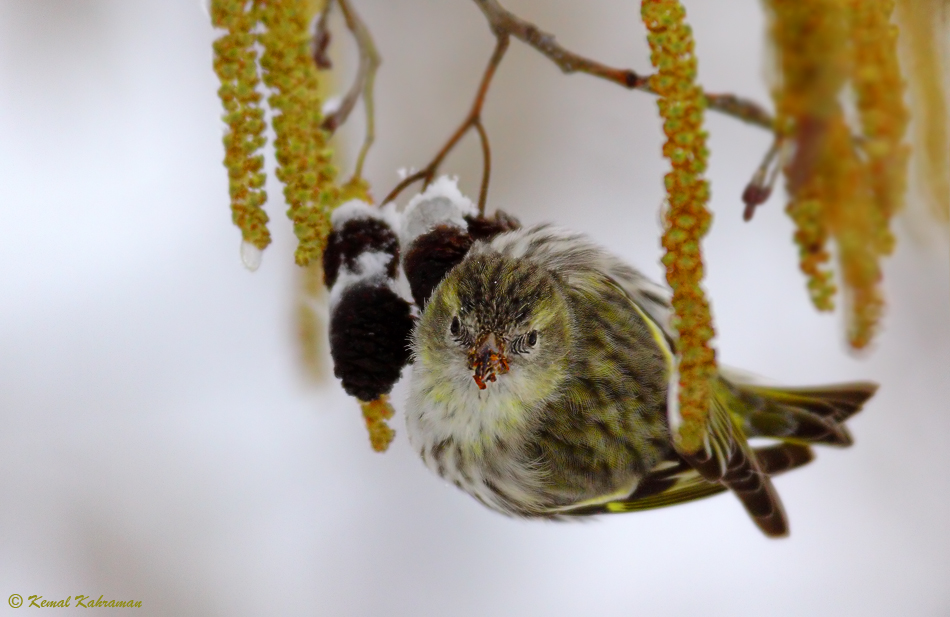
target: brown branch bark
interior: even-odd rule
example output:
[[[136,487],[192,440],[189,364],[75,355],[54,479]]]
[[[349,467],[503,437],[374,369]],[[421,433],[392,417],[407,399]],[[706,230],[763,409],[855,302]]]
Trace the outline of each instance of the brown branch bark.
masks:
[[[346,121],[358,101],[362,97],[366,114],[366,133],[355,168],[354,177],[361,177],[363,164],[368,151],[375,139],[374,86],[376,74],[381,63],[381,59],[368,28],[353,8],[348,0],[336,0],[341,9],[348,28],[352,33],[357,44],[360,61],[356,78],[337,110],[327,116],[322,123],[322,128],[331,134]],[[321,16],[320,24],[325,24],[325,12]],[[318,33],[326,30],[325,25],[321,29],[318,25]],[[328,7],[333,0],[328,0]],[[323,41],[317,40],[318,46]],[[325,34],[327,41],[329,36]]]
[[[557,43],[554,36],[541,30],[531,23],[515,15],[500,5],[497,0],[474,0],[487,19],[495,36],[510,35],[533,47],[553,62],[565,73],[581,72],[613,82],[627,88],[657,94],[650,85],[650,75],[641,75],[630,69],[622,69],[611,67],[579,55],[566,49]],[[712,109],[769,130],[773,130],[773,118],[763,107],[752,101],[729,94],[705,94],[707,106]]]
[[[479,212],[483,215],[487,197],[491,157],[487,135],[481,122],[481,113],[491,81],[509,45],[509,36],[505,33],[496,33],[497,44],[484,73],[473,104],[467,116],[431,162],[423,169],[403,179],[387,196],[380,205],[386,204],[396,198],[404,189],[418,181],[423,180],[423,189],[430,184],[444,159],[461,139],[470,129],[475,128],[480,137],[484,160],[483,176],[479,198]]]
[[[479,212],[484,214],[491,169],[491,158],[487,134],[481,122],[481,112],[489,85],[512,37],[532,47],[549,59],[565,73],[585,73],[633,89],[656,94],[650,84],[650,76],[641,75],[630,69],[615,68],[579,55],[559,45],[552,34],[543,31],[533,24],[515,15],[501,6],[497,0],[474,0],[486,18],[497,41],[495,51],[486,69],[470,112],[431,162],[424,168],[406,177],[387,195],[382,204],[392,201],[406,188],[421,180],[424,188],[432,181],[442,162],[460,140],[470,129],[475,128],[479,134],[484,156],[483,176],[479,198]],[[773,130],[773,118],[766,110],[754,102],[729,94],[703,94],[709,108],[769,130]]]

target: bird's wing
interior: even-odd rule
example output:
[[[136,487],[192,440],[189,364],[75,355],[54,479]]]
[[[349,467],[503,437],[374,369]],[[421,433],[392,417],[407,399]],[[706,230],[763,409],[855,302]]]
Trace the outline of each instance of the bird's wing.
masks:
[[[636,489],[627,497],[600,504],[584,506],[558,512],[565,516],[576,516],[649,510],[693,501],[721,493],[729,490],[722,482],[706,480],[688,461],[678,457],[662,461],[639,482]],[[774,475],[794,469],[810,462],[813,456],[809,446],[787,443],[782,443],[778,445],[751,450],[757,463],[765,474]]]
[[[662,329],[672,346],[676,335],[671,323],[673,312],[671,304],[671,293],[668,287],[654,282],[639,271],[609,253],[602,252],[597,264],[598,270],[620,287],[629,298],[641,309],[645,312],[654,323]]]
[[[683,459],[664,461],[642,479],[632,493],[626,497],[597,504],[586,505],[562,510],[559,514],[566,516],[581,516],[597,514],[629,512],[653,509],[680,504],[721,493],[727,490],[722,484],[707,481]]]
[[[651,509],[679,504],[718,494],[727,490],[722,484],[710,482],[704,478],[683,459],[675,461],[666,461],[643,478],[630,496],[624,499],[604,504],[604,512],[627,512]]]
[[[659,505],[666,505],[669,499],[676,499],[673,504],[717,493],[712,487],[719,486],[732,490],[740,500],[758,527],[769,536],[782,536],[788,533],[787,519],[780,499],[767,473],[762,470],[730,408],[735,402],[730,391],[717,382],[714,386],[702,449],[697,452],[678,452],[703,481],[696,480],[691,474],[685,474],[670,487],[675,497],[667,494]],[[669,382],[667,406],[671,432],[675,431],[679,425],[677,393],[679,379],[673,341],[662,323],[658,323],[634,297],[628,293],[631,305],[649,325],[653,337],[667,361]],[[610,279],[616,287],[623,288],[615,279]],[[674,448],[678,440],[673,439]]]

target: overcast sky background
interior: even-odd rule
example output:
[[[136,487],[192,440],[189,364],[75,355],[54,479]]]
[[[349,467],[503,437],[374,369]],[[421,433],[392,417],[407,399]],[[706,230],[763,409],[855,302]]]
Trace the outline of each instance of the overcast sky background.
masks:
[[[254,275],[240,265],[238,230],[230,223],[217,83],[211,67],[212,30],[200,0],[0,0],[0,469],[0,613],[9,615],[8,594],[142,600],[141,615],[743,615],[948,615],[950,609],[950,278],[947,242],[926,221],[898,222],[898,252],[885,266],[889,313],[874,352],[856,359],[843,349],[841,315],[818,315],[808,302],[781,195],[743,224],[739,196],[771,140],[764,131],[709,113],[714,224],[705,246],[720,361],[793,386],[871,378],[883,386],[864,412],[850,423],[857,444],[847,451],[822,450],[814,463],[776,481],[791,520],[792,536],[779,542],[764,538],[730,495],[664,510],[569,524],[517,521],[497,515],[429,473],[408,446],[401,414],[403,387],[396,387],[397,438],[386,455],[371,452],[358,408],[333,379],[314,386],[301,368],[294,321],[297,280],[292,232],[272,173],[268,185],[274,242]],[[495,155],[489,208],[503,208],[529,223],[550,221],[586,232],[651,275],[659,278],[658,210],[662,199],[662,137],[654,98],[582,75],[563,76],[540,55],[513,40],[484,112]],[[385,58],[377,86],[378,142],[367,163],[367,176],[379,196],[397,181],[396,169],[425,164],[466,112],[494,41],[478,9],[468,0],[354,0]],[[686,0],[698,43],[701,81],[710,92],[736,92],[767,103],[762,11],[756,0]],[[613,65],[649,70],[645,33],[635,1],[507,0],[505,5],[557,35],[566,46]],[[470,138],[445,167],[473,194],[481,174],[477,142]],[[353,49],[339,29],[337,49],[348,85]],[[358,116],[344,132],[351,160],[363,127]]]

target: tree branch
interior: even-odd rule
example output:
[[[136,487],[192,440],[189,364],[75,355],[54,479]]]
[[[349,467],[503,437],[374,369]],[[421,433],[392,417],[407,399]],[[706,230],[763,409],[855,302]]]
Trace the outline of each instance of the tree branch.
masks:
[[[479,212],[483,215],[487,196],[488,184],[490,176],[490,151],[487,135],[481,122],[481,113],[491,81],[509,45],[509,37],[507,33],[496,33],[497,44],[484,73],[473,104],[467,116],[432,161],[423,169],[403,179],[387,196],[380,205],[383,205],[395,199],[404,189],[418,181],[423,179],[423,190],[430,184],[444,159],[461,139],[470,129],[475,128],[479,134],[483,151],[484,163],[483,176],[479,198]]]
[[[571,52],[558,44],[554,36],[541,30],[531,23],[513,14],[501,6],[497,0],[473,0],[486,17],[495,36],[511,35],[537,50],[552,61],[565,73],[582,72],[616,83],[627,88],[656,94],[650,84],[650,75],[643,76],[630,69],[613,68]],[[773,118],[765,109],[756,103],[730,94],[705,94],[706,102],[709,108],[734,117],[743,121],[769,130],[773,130]]]
[[[772,131],[774,130],[774,119],[770,113],[757,103],[731,94],[716,94],[704,93],[706,104],[708,108],[733,117],[744,122]]]
[[[553,36],[503,8],[497,0],[473,0],[485,16],[497,41],[496,48],[486,69],[470,112],[431,162],[424,168],[406,177],[386,196],[381,205],[392,201],[406,188],[421,180],[424,188],[430,184],[444,159],[470,129],[475,128],[479,135],[483,151],[484,167],[479,199],[479,212],[484,214],[491,169],[491,158],[487,135],[481,121],[481,112],[490,82],[507,49],[510,38],[514,37],[537,50],[554,63],[565,73],[581,72],[616,83],[626,88],[657,94],[650,84],[650,76],[642,76],[630,69],[614,68],[576,54],[559,45]],[[773,130],[773,117],[758,104],[730,94],[703,94],[707,107],[754,125]]]
[[[354,177],[361,177],[365,158],[375,138],[374,87],[376,73],[381,63],[381,59],[368,29],[351,5],[349,0],[336,0],[343,14],[348,28],[353,35],[358,47],[360,61],[356,78],[337,110],[325,118],[321,127],[331,134],[346,121],[358,100],[362,95],[366,116],[366,134],[355,166]],[[321,17],[321,23],[325,22],[325,12]]]

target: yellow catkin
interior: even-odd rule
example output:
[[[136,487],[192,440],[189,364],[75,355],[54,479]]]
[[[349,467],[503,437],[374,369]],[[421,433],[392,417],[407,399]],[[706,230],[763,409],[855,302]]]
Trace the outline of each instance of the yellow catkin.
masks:
[[[263,156],[257,153],[266,141],[263,134],[265,128],[260,93],[256,90],[259,83],[254,30],[259,16],[253,4],[244,0],[212,0],[210,9],[213,26],[228,31],[213,43],[214,69],[221,83],[218,93],[225,109],[224,120],[229,128],[223,139],[225,147],[224,163],[228,170],[232,220],[241,230],[243,240],[262,250],[270,243],[271,239],[267,228],[268,216],[261,207],[265,202]]]
[[[711,216],[706,207],[709,196],[708,182],[703,179],[708,153],[703,125],[704,99],[701,88],[696,84],[697,65],[691,28],[685,23],[685,8],[676,0],[643,0],[640,13],[647,28],[653,66],[658,68],[649,85],[660,95],[658,104],[667,140],[663,148],[664,155],[670,160],[672,169],[665,177],[668,206],[662,243],[666,251],[662,260],[666,268],[666,277],[673,291],[674,324],[679,336],[677,347],[679,358],[679,404],[683,422],[678,434],[679,446],[689,453],[701,449],[706,429],[712,380],[716,372],[715,353],[710,344],[714,334],[710,309],[701,285],[704,272],[700,241],[710,226]]]
[[[821,121],[834,115],[840,90],[847,76],[850,60],[847,47],[849,24],[845,0],[763,0],[770,16],[769,33],[777,66],[776,83],[773,91],[780,130],[788,134],[795,130],[798,120],[803,117]]]
[[[809,294],[817,309],[827,311],[834,309],[833,299],[836,291],[829,263],[830,257],[826,247],[829,235],[821,191],[823,183],[816,183],[811,176],[818,165],[829,120],[839,108],[837,100],[847,76],[849,60],[846,46],[848,30],[846,6],[842,0],[764,0],[770,16],[769,34],[774,48],[777,79],[772,91],[777,113],[776,128],[782,136],[796,143],[796,156],[785,169],[790,200],[786,211],[796,224],[795,241],[799,248],[801,270],[806,275]]]
[[[299,356],[304,375],[311,384],[322,384],[328,381],[333,372],[329,362],[328,345],[327,292],[324,282],[322,262],[314,262],[309,265],[299,269],[296,317],[297,340]]]
[[[386,395],[382,395],[379,399],[369,402],[360,401],[364,418],[369,435],[372,448],[378,452],[386,452],[396,433],[385,422],[394,415],[394,411]]]
[[[950,18],[950,4],[945,0],[898,0],[896,13],[902,32],[900,42],[907,68],[913,109],[915,168],[920,194],[928,202],[933,213],[941,220],[950,222],[950,118],[950,105],[948,101],[948,49],[950,45],[950,34],[947,23]]]
[[[852,81],[864,139],[862,148],[866,156],[870,182],[879,214],[875,236],[878,253],[889,254],[893,251],[894,237],[889,228],[891,217],[902,208],[907,185],[907,167],[910,149],[903,142],[908,120],[908,112],[904,102],[904,87],[897,56],[898,28],[889,21],[895,5],[895,0],[849,0],[851,12],[853,58]]]
[[[903,205],[909,151],[903,140],[909,115],[903,103],[903,83],[896,54],[897,30],[890,22],[895,0],[765,0],[771,17],[770,36],[775,48],[778,81],[773,91],[780,133],[794,144],[794,155],[785,170],[790,201],[787,211],[796,225],[795,240],[800,250],[800,267],[808,278],[808,289],[815,306],[822,310],[832,310],[835,292],[826,245],[830,238],[835,241],[845,302],[848,342],[857,350],[871,343],[883,311],[880,257],[893,251],[894,238],[888,226],[892,216]],[[860,139],[856,139],[842,108],[842,90],[850,80],[860,123]]]
[[[828,230],[822,218],[822,206],[820,190],[812,183],[806,183],[786,207],[786,211],[795,223],[796,227],[794,239],[799,248],[800,268],[807,278],[807,288],[812,301],[817,309],[823,311],[830,311],[834,309],[833,299],[837,289],[833,282],[834,275],[827,264],[831,259],[826,247],[828,239]]]
[[[314,13],[314,4],[305,0],[257,0],[261,10],[261,17],[266,30],[259,38],[264,50],[261,60],[264,81],[272,93],[268,100],[273,111],[272,125],[276,134],[275,149],[278,166],[276,173],[284,185],[284,195],[298,241],[295,259],[298,265],[304,266],[320,258],[330,229],[329,213],[339,203],[339,191],[335,184],[336,170],[332,164],[332,153],[327,144],[327,135],[321,128],[322,121],[317,69],[311,54],[311,34],[309,29]]]
[[[853,348],[862,349],[870,343],[876,331],[883,309],[883,296],[880,287],[881,278],[879,237],[882,229],[881,212],[878,208],[868,165],[857,153],[852,134],[841,110],[829,122],[823,149],[818,161],[818,173],[813,177],[820,186],[818,197],[823,207],[823,216],[837,246],[845,299],[848,341]]]
[[[299,269],[297,279],[296,308],[296,326],[299,357],[304,376],[312,385],[323,385],[332,379],[332,363],[328,350],[329,346],[328,327],[328,295],[324,280],[322,259],[311,260],[308,265]],[[332,71],[320,71],[319,87],[318,94],[321,100],[335,92],[337,77]],[[318,14],[324,9],[326,0],[310,1],[314,14]],[[334,159],[339,161],[343,144],[335,143],[333,149]],[[348,199],[341,194],[340,204]]]

